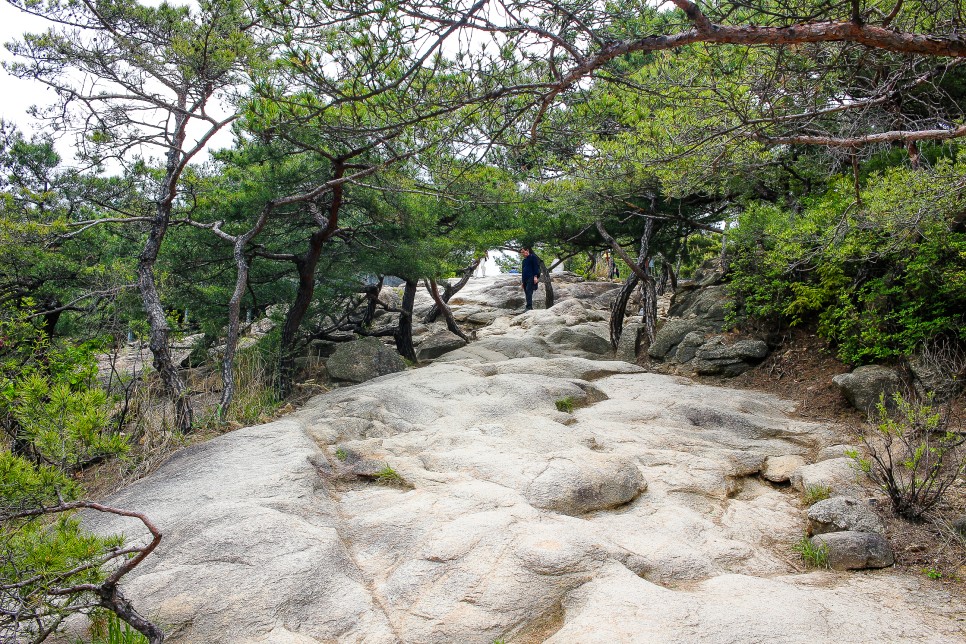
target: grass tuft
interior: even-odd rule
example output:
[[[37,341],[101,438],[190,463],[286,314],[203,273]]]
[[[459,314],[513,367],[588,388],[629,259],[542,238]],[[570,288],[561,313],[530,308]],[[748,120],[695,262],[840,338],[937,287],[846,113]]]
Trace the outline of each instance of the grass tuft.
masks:
[[[828,568],[828,549],[827,545],[823,544],[816,546],[807,535],[803,535],[800,541],[795,544],[794,549],[800,556],[802,560],[808,567],[821,568]]]
[[[804,500],[805,504],[810,506],[820,501],[830,498],[832,490],[830,486],[824,485],[808,485],[804,494]]]
[[[555,401],[556,409],[561,412],[568,413],[573,413],[576,406],[576,402],[574,398],[570,396],[566,397]]]

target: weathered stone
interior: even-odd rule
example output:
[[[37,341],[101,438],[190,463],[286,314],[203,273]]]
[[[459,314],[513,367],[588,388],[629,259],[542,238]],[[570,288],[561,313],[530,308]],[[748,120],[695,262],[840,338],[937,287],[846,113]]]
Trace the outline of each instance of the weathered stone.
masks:
[[[893,565],[894,561],[894,555],[891,546],[882,535],[875,533],[852,531],[841,531],[817,535],[811,538],[811,542],[816,548],[823,547],[827,550],[828,566],[837,570],[851,570],[871,568],[881,568]]]
[[[590,452],[582,454],[577,458],[553,458],[542,472],[527,488],[526,495],[531,505],[569,515],[579,515],[598,510],[612,508],[632,501],[646,489],[647,485],[635,464],[628,459]]]
[[[727,346],[719,335],[696,349],[694,358],[690,363],[690,367],[699,375],[720,375],[731,377],[741,374],[751,368],[767,355],[768,349],[766,344],[759,340],[742,340]]]
[[[858,471],[854,468],[852,459],[845,457],[841,457],[803,466],[793,473],[790,479],[793,488],[806,493],[809,489],[828,488],[831,494],[846,495],[862,492],[858,480]]]
[[[738,341],[730,345],[725,344],[721,337],[715,337],[697,349],[696,357],[705,360],[728,360],[759,361],[768,355],[768,346],[764,341],[747,339]]]
[[[701,320],[714,331],[718,333],[722,330],[727,313],[727,307],[730,297],[727,285],[717,285],[701,288],[693,288],[684,289],[676,293],[672,299],[668,314],[672,318],[696,318]]]
[[[833,383],[837,385],[850,403],[857,409],[866,413],[875,407],[883,396],[886,404],[890,405],[892,395],[899,390],[901,382],[897,373],[892,369],[878,365],[867,365],[856,368],[852,373],[836,375],[833,379]]]
[[[649,348],[648,355],[653,358],[663,359],[677,347],[685,337],[692,333],[702,334],[712,331],[712,327],[700,319],[670,319],[657,331],[655,340]]]
[[[705,343],[705,334],[698,332],[691,332],[684,337],[679,344],[674,355],[675,362],[680,363],[685,363],[691,361],[695,356],[698,348]]]
[[[767,480],[778,483],[783,483],[788,482],[795,471],[806,464],[805,459],[797,455],[785,455],[783,456],[770,456],[766,458],[762,472],[762,476]]]
[[[953,520],[951,524],[953,529],[962,537],[966,538],[966,514]]]
[[[548,342],[559,347],[574,349],[591,354],[602,355],[610,354],[612,350],[609,340],[589,329],[578,327],[565,327],[553,332],[547,337]]]
[[[732,390],[646,372],[639,367],[545,341],[573,318],[582,334],[607,314],[592,298],[581,303],[517,316],[503,314],[476,331],[479,339],[422,367],[316,396],[284,421],[234,432],[184,452],[108,501],[147,513],[165,534],[160,549],[123,580],[124,591],[140,611],[166,626],[171,644],[359,642],[487,643],[496,640],[586,644],[620,642],[755,642],[779,639],[788,644],[899,642],[938,644],[961,639],[962,600],[945,589],[904,571],[864,576],[799,573],[788,561],[787,546],[801,537],[803,513],[798,499],[757,479],[766,455],[777,457],[814,451],[839,439],[833,428],[792,418],[793,403],[762,392]],[[480,314],[502,293],[518,287],[518,277],[472,279],[460,295]],[[113,516],[97,528],[141,538],[135,522]],[[388,465],[406,485],[380,485]],[[556,404],[568,398],[577,403],[571,414],[558,411]]]
[[[621,335],[616,353],[616,359],[636,364],[641,342],[646,333],[646,328],[644,324],[637,322],[623,325]]]
[[[363,338],[340,345],[326,363],[326,367],[330,376],[335,379],[353,382],[364,382],[377,377],[405,370],[406,365],[402,358],[394,351],[374,338]]]
[[[701,287],[708,286],[720,283],[724,279],[726,272],[725,268],[720,258],[711,258],[703,262],[695,271],[692,277],[692,284]]]
[[[940,403],[948,401],[958,395],[963,389],[966,382],[963,378],[957,378],[955,373],[949,373],[949,366],[945,371],[940,362],[924,355],[921,350],[909,357],[907,364],[912,375],[914,386],[918,395],[924,398],[931,393],[935,402]]]
[[[839,496],[820,501],[811,506],[808,511],[808,531],[812,536],[831,532],[849,531],[866,532],[884,534],[885,528],[880,518],[867,504],[852,498]]]
[[[428,335],[418,346],[417,356],[420,361],[436,358],[444,354],[467,345],[464,339],[451,332],[447,329],[442,329]]]

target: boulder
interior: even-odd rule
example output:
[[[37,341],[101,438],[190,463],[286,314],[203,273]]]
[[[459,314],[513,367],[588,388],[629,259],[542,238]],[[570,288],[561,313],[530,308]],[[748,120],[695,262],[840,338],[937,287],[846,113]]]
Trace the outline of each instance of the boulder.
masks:
[[[841,457],[803,466],[793,473],[790,479],[793,488],[805,493],[809,488],[828,487],[832,494],[846,494],[862,492],[857,480],[858,472],[854,467],[852,459],[845,457]]]
[[[359,383],[367,381],[377,377],[405,370],[406,365],[402,358],[393,350],[374,338],[363,338],[340,345],[326,362],[326,367],[330,376],[334,379]]]
[[[878,515],[865,503],[853,498],[839,496],[820,501],[811,506],[808,511],[808,522],[807,529],[809,534],[816,535],[833,532],[850,531],[884,534],[885,530],[884,526]]]
[[[578,458],[567,456],[551,459],[548,465],[527,488],[526,497],[532,506],[574,516],[619,506],[634,500],[648,487],[633,460],[590,452],[583,454]]]
[[[805,459],[797,455],[785,455],[783,456],[770,456],[766,458],[762,472],[762,476],[768,480],[777,483],[784,483],[789,481],[794,472],[806,464]]]
[[[953,520],[951,524],[952,528],[962,537],[966,538],[966,514]]]
[[[674,355],[674,361],[680,363],[685,363],[691,361],[695,356],[698,348],[705,343],[705,334],[698,332],[691,332],[684,337],[679,344]]]
[[[649,356],[656,359],[663,359],[675,350],[688,334],[697,333],[703,338],[704,334],[713,330],[706,322],[699,319],[670,319],[656,333],[655,341],[650,346],[648,352]]]
[[[631,363],[636,363],[641,341],[646,333],[646,327],[643,323],[635,322],[636,323],[625,324],[622,330],[621,335],[616,352],[616,359]]]
[[[686,319],[695,318],[702,320],[706,324],[713,327],[716,332],[722,331],[727,313],[727,307],[730,297],[727,285],[715,285],[701,288],[688,288],[678,291],[673,297],[668,312],[669,317]]]
[[[766,343],[760,340],[741,340],[729,345],[725,344],[722,337],[716,336],[696,350],[694,359],[690,363],[696,373],[703,375],[722,375],[730,377],[743,373],[757,364],[768,354],[768,348]]]
[[[934,397],[934,401],[940,403],[948,401],[958,395],[963,389],[966,380],[956,377],[956,373],[949,373],[947,369],[943,369],[937,360],[931,359],[920,350],[908,359],[907,364],[913,377],[913,383],[918,395],[923,398],[931,393]]]
[[[849,402],[857,409],[863,412],[868,412],[876,407],[882,395],[888,405],[893,394],[899,390],[901,384],[898,374],[892,369],[879,365],[865,365],[857,368],[850,373],[837,375],[833,379],[833,383],[838,386]]]
[[[610,341],[588,328],[579,326],[561,328],[551,333],[547,339],[549,343],[558,347],[574,349],[582,352],[599,355],[606,355],[612,351]]]
[[[714,258],[704,261],[695,271],[692,277],[692,284],[696,286],[708,286],[720,283],[724,278],[726,271],[721,258]]]
[[[852,570],[870,568],[881,568],[893,565],[894,561],[894,555],[891,546],[882,535],[875,533],[852,531],[842,531],[817,535],[811,538],[811,542],[816,548],[823,547],[827,549],[828,563],[829,567],[838,570]]]
[[[458,336],[447,329],[442,329],[428,335],[418,346],[417,356],[420,361],[432,359],[454,350],[464,347],[467,343],[464,339]]]

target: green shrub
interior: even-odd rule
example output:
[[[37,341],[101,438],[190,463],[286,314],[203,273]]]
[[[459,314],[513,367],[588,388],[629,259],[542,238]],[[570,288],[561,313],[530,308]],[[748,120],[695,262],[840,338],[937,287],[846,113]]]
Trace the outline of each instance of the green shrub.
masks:
[[[966,470],[966,437],[960,428],[955,432],[951,427],[951,415],[946,411],[939,411],[932,406],[931,399],[922,403],[909,401],[897,392],[893,397],[894,411],[887,409],[884,397],[880,398],[875,415],[871,421],[872,432],[863,438],[868,458],[851,449],[847,454],[870,479],[888,495],[895,513],[909,519],[918,520],[941,500],[949,488]]]
[[[101,563],[123,543],[119,537],[103,538],[84,532],[69,512],[53,515],[21,516],[25,512],[54,507],[61,503],[76,500],[80,494],[80,488],[59,470],[48,466],[36,466],[8,452],[0,452],[0,594],[3,598],[3,609],[0,613],[0,638],[4,641],[31,641],[41,636],[45,629],[56,627],[66,616],[84,609],[91,599],[83,591],[60,595],[50,591],[85,584],[96,584],[105,578]]]
[[[128,451],[128,441],[111,426],[111,401],[96,379],[97,365],[92,348],[64,342],[53,343],[32,321],[27,310],[6,310],[0,311],[0,397],[0,424],[16,453],[28,456],[35,461],[55,465],[68,472],[76,471],[103,458],[122,455]]]
[[[816,323],[820,335],[835,345],[839,357],[847,363],[860,364],[908,354],[929,339],[945,333],[966,340],[966,234],[958,220],[966,205],[963,192],[955,187],[966,170],[966,162],[954,164],[945,159],[929,171],[895,168],[869,176],[859,205],[850,176],[834,181],[824,194],[804,201],[804,210],[796,213],[771,204],[750,204],[742,215],[729,243],[731,287],[735,300],[732,323],[748,316],[778,324]]]

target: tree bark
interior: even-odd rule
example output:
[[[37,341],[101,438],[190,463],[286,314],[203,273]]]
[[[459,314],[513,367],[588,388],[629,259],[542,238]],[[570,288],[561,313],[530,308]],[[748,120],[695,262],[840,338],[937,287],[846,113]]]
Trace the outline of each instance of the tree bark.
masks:
[[[226,413],[232,401],[235,389],[235,383],[233,370],[240,330],[240,321],[241,301],[247,289],[250,266],[250,260],[245,254],[246,246],[263,228],[275,205],[270,201],[262,210],[254,226],[244,234],[232,237],[227,235],[223,237],[233,241],[233,255],[236,265],[236,282],[228,307],[228,325],[225,350],[222,362],[222,371],[223,389],[218,409],[220,417]],[[220,233],[216,225],[215,230]]]
[[[609,322],[610,338],[612,346],[616,351],[622,333],[623,323],[626,316],[626,309],[630,298],[640,281],[636,273],[632,272],[625,281],[618,293],[611,307],[611,314]]]
[[[297,334],[314,296],[315,273],[323,246],[335,233],[338,227],[338,220],[343,198],[343,183],[336,183],[332,190],[332,199],[328,209],[328,215],[325,221],[316,219],[321,227],[310,237],[308,248],[303,255],[295,259],[298,275],[298,286],[295,300],[286,315],[281,332],[280,345],[278,390],[281,396],[286,397],[291,393],[295,368],[295,349]],[[334,180],[341,179],[345,171],[344,164],[336,164],[334,171]]]
[[[413,344],[412,333],[413,310],[415,297],[417,289],[417,281],[412,279],[406,279],[406,281],[400,314],[395,339],[397,350],[400,355],[414,363],[418,362]]]
[[[549,271],[544,261],[538,257],[541,275],[541,279],[544,283],[545,287],[545,308],[548,309],[554,305],[555,298],[552,283],[551,273]]]
[[[372,286],[366,288],[366,296],[367,300],[366,307],[361,324],[364,328],[370,326],[374,320],[376,308],[379,300],[379,296],[383,285],[384,276],[380,276],[378,282]]]
[[[654,220],[648,216],[645,223],[645,229],[642,235],[640,250],[637,262],[633,260],[620,245],[606,230],[600,220],[595,223],[599,233],[611,246],[614,251],[625,263],[641,282],[643,286],[642,302],[644,310],[643,319],[648,337],[649,343],[653,343],[656,335],[656,308],[657,300],[654,280],[649,272],[647,263],[650,255],[650,240],[654,231]],[[611,331],[611,340],[616,348],[620,338],[623,321],[622,317],[615,321],[612,310]]]
[[[150,329],[149,346],[153,356],[153,365],[161,377],[165,390],[175,407],[175,426],[183,433],[190,433],[194,421],[187,387],[173,361],[170,349],[170,328],[157,290],[154,269],[169,223],[181,168],[181,150],[185,141],[187,116],[185,112],[175,114],[174,137],[169,151],[166,156],[165,176],[159,191],[155,212],[145,244],[139,257],[137,269],[137,282]],[[183,109],[187,99],[183,95],[179,97],[179,104]]]
[[[442,299],[439,293],[437,284],[435,280],[431,278],[426,281],[426,287],[435,302],[434,308],[438,308],[442,313],[446,322],[448,330],[462,338],[463,340],[468,341],[469,339],[458,325],[449,307]]]
[[[443,292],[441,296],[444,303],[448,303],[452,296],[459,292],[468,282],[483,259],[482,257],[477,259],[469,266],[463,270],[463,273],[459,281],[453,285],[445,283]],[[438,305],[434,305],[423,319],[423,323],[430,324],[436,321],[441,311]]]

